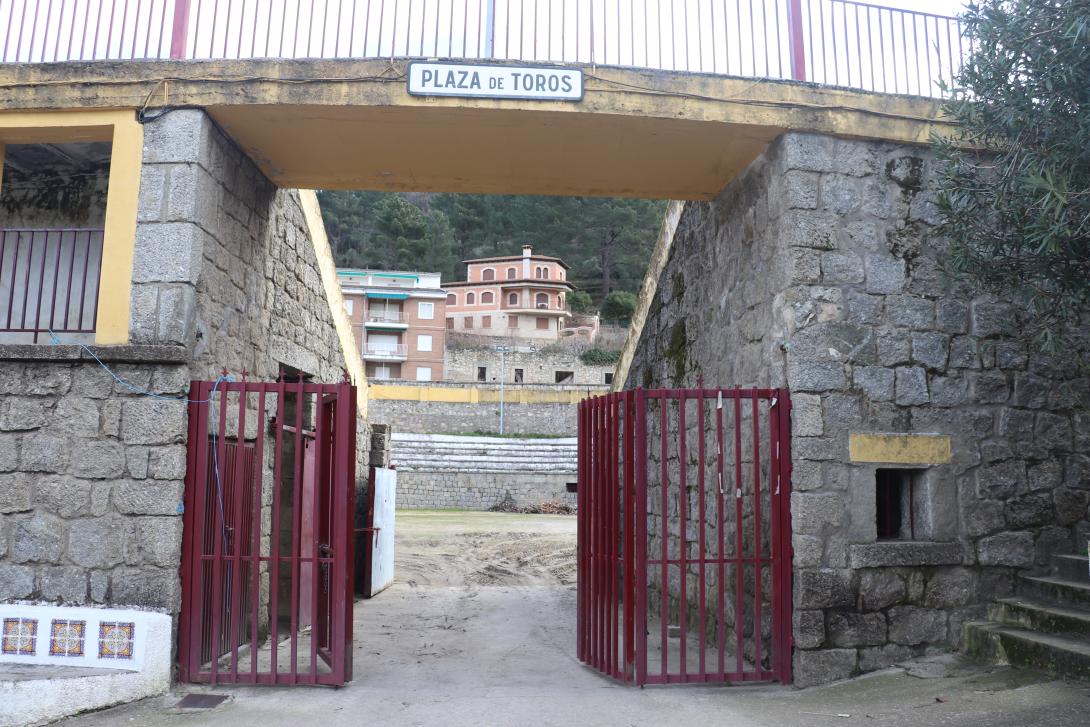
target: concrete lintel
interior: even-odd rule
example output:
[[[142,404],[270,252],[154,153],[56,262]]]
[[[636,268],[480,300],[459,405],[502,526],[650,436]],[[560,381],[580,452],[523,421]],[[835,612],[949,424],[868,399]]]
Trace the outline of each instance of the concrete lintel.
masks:
[[[119,345],[117,346],[88,346],[89,350],[103,362],[120,363],[176,364],[187,364],[191,358],[187,347],[168,345]],[[0,361],[71,362],[93,362],[94,358],[81,346],[70,344],[51,345],[47,344],[0,344]]]
[[[857,544],[850,546],[850,560],[852,568],[865,568],[899,566],[922,566],[957,565],[962,563],[962,546],[957,542],[947,543],[902,541],[904,542],[884,542],[869,544]]]

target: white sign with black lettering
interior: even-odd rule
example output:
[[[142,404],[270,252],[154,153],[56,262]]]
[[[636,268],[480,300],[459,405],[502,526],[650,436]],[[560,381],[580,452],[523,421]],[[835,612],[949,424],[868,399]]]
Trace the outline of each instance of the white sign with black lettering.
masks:
[[[447,96],[560,101],[581,101],[583,96],[583,71],[548,67],[483,65],[437,62],[412,62],[409,67],[408,91],[411,95],[428,96]]]

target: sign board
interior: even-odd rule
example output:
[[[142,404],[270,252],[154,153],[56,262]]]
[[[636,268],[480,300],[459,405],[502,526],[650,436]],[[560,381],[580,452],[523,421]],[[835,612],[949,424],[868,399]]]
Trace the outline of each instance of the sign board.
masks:
[[[582,70],[532,66],[513,66],[443,62],[416,61],[409,64],[408,91],[411,95],[426,96],[443,96],[556,101],[581,101],[583,97],[583,74]]]

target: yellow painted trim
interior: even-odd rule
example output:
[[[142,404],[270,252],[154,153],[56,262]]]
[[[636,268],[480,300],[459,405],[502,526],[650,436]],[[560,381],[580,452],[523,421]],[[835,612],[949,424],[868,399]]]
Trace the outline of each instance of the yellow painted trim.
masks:
[[[76,110],[72,111],[55,111],[9,112],[0,113],[0,144],[91,141],[112,141],[112,149],[104,228],[103,265],[100,281],[95,343],[99,345],[128,344],[133,253],[135,242],[143,145],[143,128],[136,120],[133,110]]]
[[[427,402],[468,404],[489,403],[500,403],[500,392],[498,388],[482,388],[470,385],[457,387],[419,386],[371,383],[369,390],[371,399],[380,400],[423,401]],[[512,388],[505,389],[504,400],[508,404],[574,404],[593,396],[599,395],[601,391],[587,389],[545,390]]]
[[[357,408],[359,416],[366,418],[368,402],[368,382],[361,357],[357,352],[351,321],[346,311],[340,285],[337,279],[336,267],[321,214],[320,205],[315,192],[311,190],[298,190],[300,203],[314,249],[325,292],[348,372],[352,381],[357,387]]]
[[[952,456],[951,438],[945,435],[865,434],[850,434],[849,439],[849,454],[851,462],[915,465],[937,465],[951,462]]]

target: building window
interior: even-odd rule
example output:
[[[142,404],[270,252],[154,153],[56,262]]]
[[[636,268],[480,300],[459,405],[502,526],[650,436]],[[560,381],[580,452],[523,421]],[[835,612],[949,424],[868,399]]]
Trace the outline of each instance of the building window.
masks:
[[[535,268],[535,278],[539,279],[543,278],[543,269],[539,266]]]
[[[517,271],[515,267],[508,267],[507,270],[507,279],[512,280],[516,279]]]
[[[346,312],[349,316],[353,315],[354,309],[354,301],[351,299],[344,299],[344,307]]]
[[[491,328],[491,316],[486,315],[482,317],[482,323],[481,328]]]
[[[508,316],[508,328],[518,328],[519,324],[519,319],[517,315]]]
[[[550,330],[549,319],[545,317],[537,317],[536,322],[536,328],[539,330]]]
[[[416,369],[416,381],[426,382],[432,380],[432,369],[429,367],[422,367],[418,366]]]
[[[454,325],[454,318],[450,317],[446,317],[446,328],[450,330],[453,330],[455,326]]]
[[[495,272],[493,268],[488,268],[483,271],[482,278],[485,281],[495,281]]]
[[[431,335],[427,334],[419,334],[417,337],[417,350],[420,352],[432,352],[433,348],[433,339]]]
[[[430,302],[418,302],[418,318],[421,320],[432,320],[434,317],[434,303]]]
[[[514,371],[514,383],[524,383],[524,370],[520,368],[516,368]]]
[[[542,278],[548,280],[550,277],[550,271],[548,267],[544,267],[543,270]]]
[[[475,293],[469,291],[466,295],[466,305],[474,305],[476,301]]]
[[[513,306],[518,304],[518,294],[513,292],[508,295],[508,304]]]
[[[558,371],[555,372],[555,383],[561,384],[568,383],[573,383],[574,379],[574,372],[570,371]]]
[[[481,304],[494,304],[494,293],[486,291],[481,294]]]
[[[921,470],[905,469],[877,469],[875,475],[877,536],[879,540],[914,540],[916,535],[915,508],[916,480]]]
[[[466,316],[464,319],[464,329],[470,329],[474,328],[474,320],[472,316]]]
[[[374,369],[374,374],[373,378],[380,380],[388,380],[393,378],[391,366],[386,365],[377,365]]]
[[[536,308],[541,309],[547,309],[549,306],[549,298],[548,294],[542,293],[538,293],[535,298],[535,302]]]
[[[447,305],[457,305],[457,297],[455,293],[451,293],[447,295]]]
[[[613,373],[607,371],[604,375],[604,384],[609,385],[613,384]]]
[[[483,382],[487,381],[487,367],[481,366],[477,366],[477,382]]]

